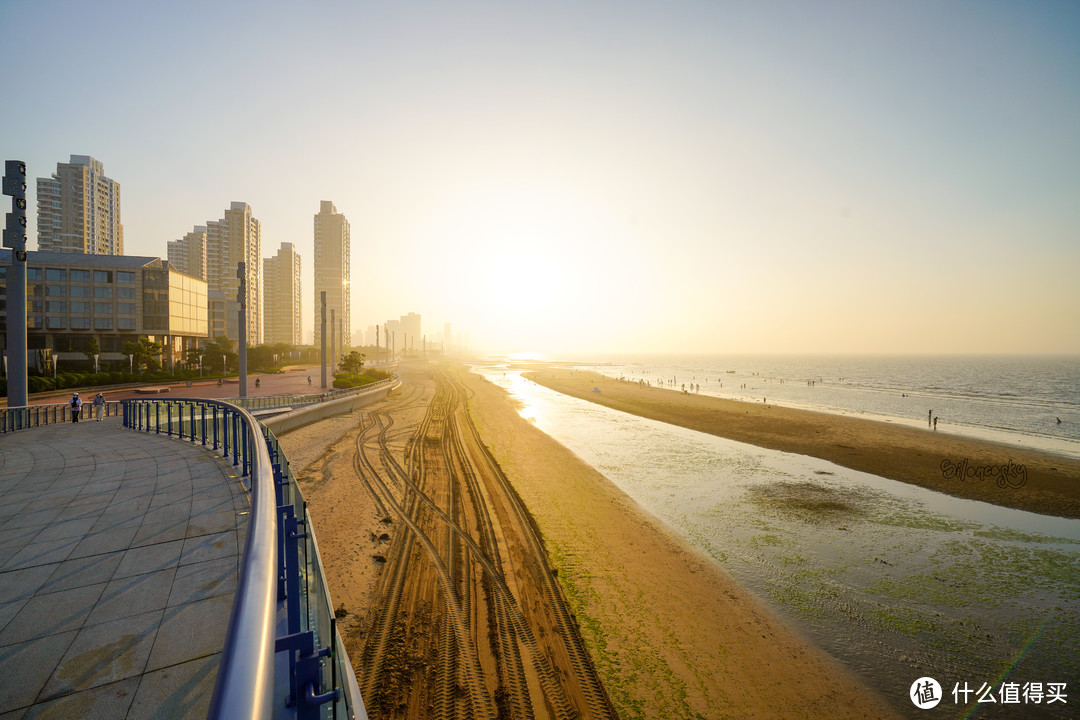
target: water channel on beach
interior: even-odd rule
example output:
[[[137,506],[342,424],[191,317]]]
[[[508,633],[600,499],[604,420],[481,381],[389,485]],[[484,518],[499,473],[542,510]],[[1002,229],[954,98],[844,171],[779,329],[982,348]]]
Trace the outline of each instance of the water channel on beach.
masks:
[[[1080,699],[1080,521],[1039,515],[958,498],[852,470],[810,457],[769,450],[638,417],[556,393],[501,365],[473,368],[522,403],[521,414],[609,478],[636,501],[714,559],[729,574],[818,646],[860,677],[901,714],[911,717],[958,717],[965,714],[963,688],[991,690],[998,703],[976,703],[976,691],[968,696],[969,717],[1068,717]],[[1017,689],[1063,683],[1068,704],[1026,701],[1002,704],[1015,682]],[[926,675],[939,681],[945,698],[932,712],[918,709],[907,698],[913,681]]]

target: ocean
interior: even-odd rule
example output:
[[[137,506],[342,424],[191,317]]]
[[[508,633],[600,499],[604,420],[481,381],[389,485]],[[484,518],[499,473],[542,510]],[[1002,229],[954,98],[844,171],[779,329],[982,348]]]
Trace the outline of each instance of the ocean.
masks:
[[[741,355],[691,356],[642,354],[563,358],[611,377],[639,380],[681,389],[684,384],[700,385],[700,394],[862,416],[926,428],[929,418],[938,417],[938,430],[1017,444],[1080,458],[1080,356],[797,356]]]

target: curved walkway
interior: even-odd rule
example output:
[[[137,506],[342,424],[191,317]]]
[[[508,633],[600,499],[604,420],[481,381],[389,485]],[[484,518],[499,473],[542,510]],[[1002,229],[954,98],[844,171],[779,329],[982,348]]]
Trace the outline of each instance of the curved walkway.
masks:
[[[53,425],[0,436],[0,720],[42,718],[204,718],[208,709],[233,597],[249,499],[230,464],[196,444],[121,429],[117,419]]]

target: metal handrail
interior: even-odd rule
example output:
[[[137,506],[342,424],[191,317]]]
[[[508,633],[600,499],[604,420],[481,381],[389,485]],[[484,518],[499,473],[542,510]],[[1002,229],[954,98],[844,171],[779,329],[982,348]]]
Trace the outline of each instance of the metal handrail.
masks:
[[[289,708],[299,718],[324,717],[318,705],[333,700],[332,716],[366,720],[363,701],[340,636],[331,619],[330,634],[321,633],[314,627],[334,614],[318,554],[313,527],[307,515],[305,503],[275,435],[244,409],[220,400],[184,398],[123,400],[124,427],[175,436],[220,452],[250,481],[251,509],[244,554],[208,717],[212,720],[269,720],[284,708],[274,708],[283,678],[275,678],[275,654],[296,649],[295,644],[306,631],[317,644],[330,644],[333,670],[324,667],[313,680],[309,663],[325,654],[290,656],[290,698],[309,698]],[[296,584],[302,574],[309,589],[312,578],[320,584],[316,609],[309,615],[311,599]],[[289,529],[288,517],[299,519],[305,527],[303,534]],[[289,622],[288,635],[279,636],[284,618]],[[306,559],[298,576],[296,568],[300,553]],[[303,611],[294,613],[301,599],[306,597]],[[329,692],[317,694],[320,684],[324,689],[330,684]],[[305,674],[299,671],[300,663],[307,662]]]
[[[4,433],[52,424],[70,422],[71,418],[70,405],[66,403],[32,404],[31,405],[0,408],[0,433]],[[103,417],[119,416],[121,412],[121,401],[106,401]],[[83,401],[80,417],[82,421],[93,419],[94,413],[92,400]]]
[[[278,560],[277,531],[277,506],[273,470],[266,444],[262,441],[258,423],[245,409],[236,407],[248,439],[247,445],[251,454],[250,476],[251,510],[244,552],[227,632],[207,719],[231,720],[235,718],[269,719],[273,712],[274,666]]]

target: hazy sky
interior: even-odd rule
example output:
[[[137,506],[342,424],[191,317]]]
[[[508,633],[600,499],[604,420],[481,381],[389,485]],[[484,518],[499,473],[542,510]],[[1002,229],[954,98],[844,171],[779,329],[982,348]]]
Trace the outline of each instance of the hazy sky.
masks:
[[[359,329],[414,310],[432,335],[449,320],[479,347],[558,352],[1080,352],[1080,2],[717,2],[226,2],[0,1],[5,94],[0,113],[0,155],[27,161],[31,177],[47,176],[72,154],[94,155],[121,186],[126,253],[165,256],[166,243],[219,216],[231,201],[247,201],[262,222],[264,257],[285,241],[297,243],[304,262],[304,325],[312,329],[312,218],[322,199],[332,200],[352,225],[353,321]]]

